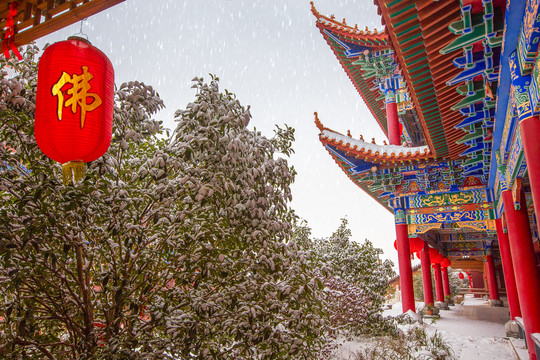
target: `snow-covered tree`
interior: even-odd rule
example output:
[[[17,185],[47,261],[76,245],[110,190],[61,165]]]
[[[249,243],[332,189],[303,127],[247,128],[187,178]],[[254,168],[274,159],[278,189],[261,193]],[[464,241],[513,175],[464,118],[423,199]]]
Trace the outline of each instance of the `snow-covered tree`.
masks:
[[[393,264],[390,260],[380,261],[377,250],[369,240],[359,243],[351,240],[351,231],[347,227],[347,220],[343,218],[339,227],[330,238],[315,240],[312,244],[312,250],[325,284],[327,295],[326,299],[330,318],[333,325],[348,334],[357,335],[363,333],[379,334],[389,331],[394,331],[393,325],[381,318],[382,306],[388,285],[388,280],[394,273],[392,269]]]
[[[177,127],[170,138],[154,115],[164,105],[155,90],[139,81],[122,84],[116,94],[113,137],[110,149],[103,157],[89,164],[83,179],[75,184],[63,185],[60,166],[44,156],[37,147],[33,134],[37,48],[30,47],[21,63],[13,64],[8,77],[5,61],[1,61],[0,100],[0,292],[0,355],[15,358],[94,358],[309,359],[320,352],[325,343],[326,323],[323,316],[322,290],[309,271],[307,255],[291,242],[293,213],[287,208],[294,172],[282,155],[290,155],[293,129],[278,129],[271,139],[247,128],[251,114],[228,92],[219,92],[217,78],[206,84],[200,78],[195,81],[197,92],[195,101],[176,113]]]

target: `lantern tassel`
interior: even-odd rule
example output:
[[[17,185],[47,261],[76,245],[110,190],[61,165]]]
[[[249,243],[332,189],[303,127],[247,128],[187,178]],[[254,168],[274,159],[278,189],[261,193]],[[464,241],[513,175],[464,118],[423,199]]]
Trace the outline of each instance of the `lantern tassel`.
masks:
[[[85,171],[85,166],[84,162],[78,161],[72,161],[74,162],[69,162],[62,164],[63,170],[63,184],[66,185],[71,181],[74,183],[80,180],[84,177]]]

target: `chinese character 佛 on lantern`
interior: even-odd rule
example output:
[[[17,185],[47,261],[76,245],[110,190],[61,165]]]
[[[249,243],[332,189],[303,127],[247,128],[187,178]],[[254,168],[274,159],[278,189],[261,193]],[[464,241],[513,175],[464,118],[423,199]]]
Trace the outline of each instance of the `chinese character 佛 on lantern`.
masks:
[[[84,163],[94,161],[103,155],[109,147],[112,135],[114,92],[114,71],[110,60],[98,49],[85,39],[71,36],[67,41],[58,42],[46,48],[39,62],[35,118],[35,136],[37,144],[46,156],[62,164],[64,185],[73,179],[78,180],[84,176]]]

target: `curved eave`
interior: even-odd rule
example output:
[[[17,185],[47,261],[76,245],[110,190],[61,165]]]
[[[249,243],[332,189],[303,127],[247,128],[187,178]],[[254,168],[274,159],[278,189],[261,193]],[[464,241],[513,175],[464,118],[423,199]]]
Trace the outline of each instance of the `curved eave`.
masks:
[[[362,181],[362,175],[353,175],[351,171],[352,166],[347,163],[331,151],[325,146],[325,148],[329,153],[336,163],[353,183],[360,187],[363,191],[390,212],[394,212],[388,205],[386,199],[383,199],[379,196],[383,193],[381,190],[377,191],[371,191],[368,186],[373,183],[369,181]]]
[[[323,31],[327,29],[318,21],[317,26],[327,43],[330,47],[344,70],[372,114],[385,134],[388,135],[387,130],[387,121],[385,112],[383,109],[385,105],[384,99],[377,100],[380,96],[378,89],[373,89],[373,77],[369,78],[364,78],[364,71],[361,70],[359,66],[353,65],[353,62],[357,59],[348,58],[344,49],[340,46]]]
[[[325,148],[334,160],[351,181],[363,190],[376,201],[388,210],[392,211],[387,202],[388,198],[382,190],[373,191],[369,188],[373,181],[365,179],[366,172],[373,166],[380,168],[390,168],[423,161],[427,162],[433,160],[428,147],[409,148],[398,146],[378,145],[354,139],[323,127],[316,115],[316,123],[320,130],[319,139]],[[363,171],[353,171],[359,167],[363,167]]]
[[[373,89],[373,77],[369,78],[364,78],[364,73],[359,66],[353,64],[356,58],[349,58],[346,54],[345,49],[329,36],[326,32],[330,32],[342,41],[362,46],[368,47],[374,50],[390,49],[387,33],[381,32],[362,31],[355,27],[348,26],[343,18],[343,22],[336,21],[333,17],[327,17],[320,14],[315,8],[313,2],[311,2],[311,9],[313,14],[317,20],[316,25],[319,29],[322,35],[332,50],[351,81],[383,131],[387,136],[387,123],[386,114],[383,109],[385,105],[384,99],[380,99],[381,95],[377,89]]]
[[[349,156],[376,164],[384,164],[386,169],[387,168],[399,165],[393,163],[411,163],[423,160],[431,160],[433,157],[427,146],[413,148],[400,146],[386,145],[379,145],[354,139],[329,130],[324,130],[319,135],[320,141],[325,145],[330,144],[345,152]]]
[[[354,28],[345,23],[345,18],[342,22],[336,21],[333,17],[327,17],[319,13],[315,8],[313,1],[311,1],[311,10],[313,14],[317,19],[317,23],[329,30],[356,42],[367,43],[371,43],[374,49],[377,50],[384,48],[388,48],[388,35],[384,32],[379,32],[375,30],[372,32],[366,29],[366,31],[359,30],[356,24]]]

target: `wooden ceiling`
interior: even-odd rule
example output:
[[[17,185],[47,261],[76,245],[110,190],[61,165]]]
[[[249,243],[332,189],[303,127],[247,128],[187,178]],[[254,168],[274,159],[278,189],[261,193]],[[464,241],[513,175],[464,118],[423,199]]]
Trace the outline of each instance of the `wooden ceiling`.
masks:
[[[10,4],[17,3],[17,13],[14,18],[15,28],[14,26],[15,34],[14,41],[17,46],[21,46],[75,23],[120,3],[126,0],[20,0],[16,1],[0,0],[0,37],[3,46],[5,35],[6,22]]]

